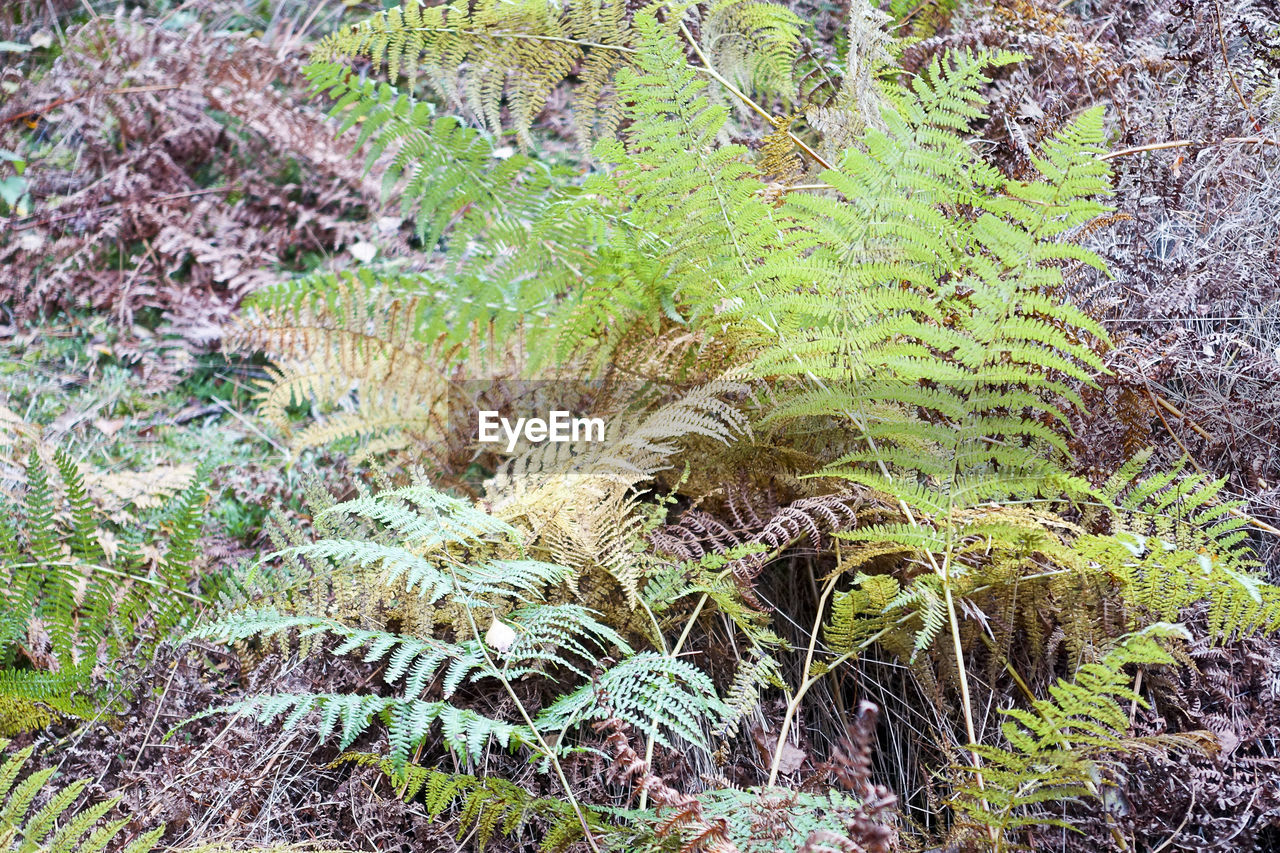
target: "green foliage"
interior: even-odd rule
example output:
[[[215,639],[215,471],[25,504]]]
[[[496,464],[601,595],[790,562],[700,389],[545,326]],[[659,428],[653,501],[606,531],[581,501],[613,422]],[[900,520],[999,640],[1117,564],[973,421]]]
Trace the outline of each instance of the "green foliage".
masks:
[[[210,711],[193,719],[212,713],[241,713],[263,724],[276,723],[283,717],[283,730],[292,731],[312,712],[317,712],[319,719],[316,731],[323,740],[338,733],[341,748],[346,748],[365,732],[376,717],[386,726],[392,760],[401,763],[430,735],[438,722],[446,749],[479,762],[492,741],[504,748],[537,745],[529,727],[497,720],[443,701],[432,702],[418,699],[345,694],[280,694],[252,698]]]
[[[1097,323],[1057,296],[1064,262],[1101,263],[1078,247],[1052,239],[1103,211],[1092,197],[1106,190],[1107,168],[1094,157],[1101,139],[1101,113],[1091,110],[1058,134],[1037,164],[1046,172],[1044,182],[1011,182],[976,158],[960,134],[981,106],[982,67],[1014,61],[1015,56],[959,55],[951,68],[940,60],[908,90],[892,94],[884,129],[866,130],[863,147],[849,148],[839,169],[824,175],[841,197],[789,197],[795,260],[763,267],[758,301],[746,295],[742,313],[749,326],[779,330],[754,361],[759,373],[799,383],[765,419],[775,426],[815,417],[847,419],[855,434],[854,447],[828,464],[824,473],[856,482],[891,496],[927,517],[947,518],[960,508],[992,501],[1088,491],[1051,456],[1065,454],[1064,440],[1051,425],[1066,422],[1057,400],[1079,401],[1072,382],[1085,382],[1102,363],[1087,341],[1104,336]],[[934,540],[910,524],[858,532],[857,539],[897,541],[910,548],[939,547],[946,530]],[[795,290],[800,280],[814,281],[806,290]]]
[[[1161,623],[1205,602],[1216,639],[1277,626],[1277,591],[1255,576],[1243,525],[1212,480],[1173,469],[1139,481],[1144,459],[1128,464],[1107,487],[1094,488],[1070,456],[1070,421],[1104,364],[1105,330],[1065,296],[1069,275],[1106,266],[1076,240],[1103,213],[1110,186],[1101,109],[1083,110],[1031,150],[1027,175],[1013,179],[982,158],[969,137],[987,110],[988,72],[1023,60],[1018,54],[965,50],[934,54],[918,75],[888,74],[893,48],[867,9],[852,17],[847,72],[833,101],[798,105],[811,126],[794,131],[790,111],[744,133],[729,99],[747,100],[733,80],[776,91],[790,75],[789,14],[766,3],[650,8],[521,2],[389,9],[322,42],[309,75],[377,158],[390,155],[388,177],[445,275],[319,275],[262,296],[256,341],[281,356],[266,402],[275,414],[304,399],[346,408],[309,428],[308,442],[413,429],[435,439],[449,380],[480,363],[516,376],[533,366],[671,381],[753,378],[754,444],[690,453],[705,468],[680,484],[692,506],[723,504],[726,468],[752,483],[858,495],[867,508],[839,530],[824,587],[799,690],[787,690],[787,726],[814,681],[875,644],[906,665],[937,713],[937,755],[987,757],[989,770],[950,768],[959,807],[1001,832],[1041,819],[1037,802],[1094,795],[1102,755],[1127,746],[1127,665],[1169,663],[1154,638],[1173,636]],[[709,732],[736,732],[763,686],[782,682],[784,645],[769,628],[730,537],[715,543],[724,562],[640,557],[641,493],[675,452],[673,438],[728,440],[730,416],[709,404],[639,436],[625,461],[573,480],[555,449],[536,449],[501,466],[486,488],[494,516],[420,486],[363,496],[316,513],[321,539],[277,554],[344,588],[371,588],[429,613],[406,631],[361,608],[361,625],[302,601],[228,615],[204,634],[231,642],[287,631],[338,638],[337,653],[387,661],[384,677],[402,696],[265,696],[243,706],[293,727],[312,711],[349,746],[378,716],[387,724],[396,771],[438,720],[452,750],[476,762],[489,740],[543,752],[542,735],[618,718],[655,744],[705,746]],[[1007,751],[983,742],[967,672],[985,639],[993,672],[1024,662],[1011,640],[1022,629],[1037,667],[1052,633],[1079,669],[1010,720]],[[576,131],[600,168],[584,177],[549,168],[525,153],[499,158],[491,140],[412,96],[415,75],[498,134],[506,120],[529,149],[536,115],[573,71]],[[707,671],[680,655],[707,605],[746,650],[722,702]],[[509,688],[513,679],[540,679],[543,704],[515,721],[483,718],[465,703],[481,686]],[[575,599],[593,568],[622,585],[626,601],[594,609]],[[358,56],[409,78],[408,90],[360,81],[340,63]],[[519,793],[460,783],[467,792],[518,804]],[[515,641],[491,648],[480,637],[486,624],[512,632]],[[622,627],[634,614],[655,648],[646,651]],[[763,161],[732,139],[765,133]],[[823,168],[799,184],[796,148]],[[488,836],[512,818],[514,805],[494,808]],[[1114,611],[1117,592],[1124,604],[1121,627],[1089,615]],[[638,406],[674,405],[660,393]],[[790,108],[791,94],[761,100]],[[1058,675],[1050,660],[1037,683]]]
[[[421,800],[429,816],[437,819],[447,813],[458,822],[457,841],[473,833],[477,849],[483,850],[498,837],[510,839],[519,835],[532,820],[544,821],[548,827],[538,848],[541,853],[558,853],[582,837],[582,828],[571,806],[559,798],[536,797],[512,782],[491,776],[486,778],[411,765],[400,767],[380,756],[368,753],[348,753],[338,760],[377,768],[387,775],[403,800],[411,801]],[[595,833],[605,829],[594,811],[588,811],[588,818]]]
[[[205,491],[199,476],[157,513],[124,531],[109,555],[102,545],[102,534],[112,526],[94,510],[77,463],[62,449],[54,451],[52,473],[33,449],[27,465],[27,487],[21,505],[5,502],[0,527],[0,557],[3,582],[0,633],[0,733],[36,729],[62,717],[86,718],[129,693],[129,685],[101,677],[129,659],[144,662],[160,643],[168,640],[190,615],[193,596],[187,589],[197,560]],[[162,548],[164,553],[150,566],[144,551]]]
[[[0,845],[16,853],[99,853],[110,846],[131,821],[128,817],[113,821],[104,821],[104,817],[121,801],[118,796],[75,813],[69,809],[91,783],[88,779],[79,780],[53,793],[41,808],[34,808],[34,803],[57,769],[50,768],[32,773],[18,781],[34,749],[29,747],[5,756],[0,767]],[[127,844],[111,846],[123,853],[148,853],[155,848],[165,828],[161,827],[140,835]],[[0,741],[0,753],[8,746],[8,741]]]
[[[959,0],[890,0],[889,11],[895,22],[901,26],[908,27],[910,40],[929,38],[949,22],[951,16],[959,5]]]
[[[856,811],[860,803],[855,797],[834,789],[819,793],[759,788],[742,789],[723,788],[706,791],[696,797],[705,821],[722,824],[733,847],[741,853],[766,853],[801,850],[814,834],[828,833],[837,838],[846,838],[845,819]],[[672,818],[661,810],[611,809],[607,811],[626,821],[628,829],[620,830],[617,836],[620,851],[667,851],[673,849],[669,835],[665,830]],[[697,830],[680,831],[678,837],[687,850],[698,843]]]
[[[635,118],[621,140],[606,138],[597,143],[595,156],[610,167],[606,174],[587,182],[586,190],[611,202],[604,215],[624,217],[627,226],[611,233],[618,259],[633,266],[627,277],[646,289],[647,303],[675,319],[704,320],[718,311],[720,301],[737,297],[749,283],[757,262],[772,255],[782,243],[778,225],[759,192],[763,185],[753,179],[754,168],[742,146],[715,144],[728,118],[728,110],[709,99],[707,83],[684,61],[680,43],[649,13],[638,14],[634,23],[644,42],[635,67],[618,74],[619,96],[634,104],[629,113]]]
[[[1253,633],[1275,631],[1280,625],[1280,589],[1254,574],[1259,564],[1253,555],[1248,529],[1250,521],[1239,511],[1243,503],[1220,498],[1225,479],[1214,479],[1205,474],[1187,475],[1185,463],[1141,478],[1151,453],[1145,452],[1134,457],[1115,473],[1101,491],[1110,501],[1106,509],[1094,512],[1112,528],[1108,536],[1083,536],[1075,543],[1080,555],[1109,569],[1136,622],[1178,619],[1181,612],[1202,602],[1207,606],[1210,637],[1222,642]]]
[[[717,697],[713,684],[707,676],[689,663],[653,652],[642,652],[629,657],[600,674],[594,681],[559,699],[538,717],[539,724],[553,731],[591,720],[601,720],[613,717],[634,725],[640,731],[667,746],[675,745],[668,731],[695,745],[705,745],[706,738],[699,724],[714,724],[728,710]]]
[[[832,652],[837,655],[853,655],[892,625],[894,611],[903,605],[899,582],[891,576],[885,575],[870,576],[859,574],[854,578],[855,588],[835,593],[833,597],[828,623],[824,626],[823,637]],[[935,630],[923,633],[937,634]],[[926,613],[932,608],[925,607]]]
[[[324,538],[277,553],[285,561],[304,560],[325,575],[362,577],[363,595],[415,595],[421,604],[447,606],[454,615],[454,630],[429,633],[430,625],[418,623],[419,634],[359,628],[307,612],[305,603],[293,613],[259,607],[230,612],[194,635],[229,643],[294,631],[304,638],[326,633],[342,640],[331,652],[339,656],[364,650],[364,662],[386,661],[382,681],[402,688],[401,696],[280,694],[250,698],[220,711],[246,711],[264,723],[283,717],[286,730],[298,726],[311,711],[318,711],[322,738],[338,731],[343,749],[351,745],[378,717],[386,724],[391,758],[400,767],[439,722],[447,748],[478,762],[492,739],[505,748],[525,746],[544,752],[535,732],[566,731],[613,713],[663,743],[673,743],[672,735],[699,745],[705,739],[696,722],[720,717],[723,707],[708,677],[687,663],[646,652],[636,653],[624,638],[584,606],[547,603],[548,593],[571,578],[567,567],[525,558],[519,530],[464,501],[418,484],[359,496],[315,511],[319,529],[345,532],[344,538]],[[562,696],[524,722],[499,721],[461,706],[465,686],[488,679],[507,684],[518,679],[540,678],[554,686],[569,675],[587,681],[575,691],[557,687]],[[504,644],[480,633],[480,626],[504,625],[513,638]],[[595,673],[610,650],[621,656],[620,662]],[[418,698],[439,688],[441,702]]]
[[[360,79],[342,64],[316,62],[303,70],[315,93],[324,93],[336,101],[330,115],[341,118],[338,134],[358,126],[357,144],[367,146],[366,170],[371,169],[386,151],[393,154],[382,177],[385,193],[397,186],[402,216],[417,216],[417,236],[430,247],[453,225],[465,235],[480,229],[479,222],[455,224],[454,220],[501,216],[506,228],[519,228],[542,210],[553,172],[522,153],[499,158],[488,135],[467,127],[452,116],[439,116],[431,103],[416,100],[388,85]]]
[[[978,823],[1003,830],[1027,825],[1055,825],[1070,828],[1070,823],[1043,812],[1042,804],[1080,797],[1100,797],[1102,788],[1109,783],[1104,774],[1106,760],[1124,751],[1197,748],[1198,742],[1190,736],[1139,739],[1128,737],[1131,706],[1147,704],[1133,688],[1133,675],[1124,668],[1174,664],[1174,658],[1160,642],[1187,640],[1190,636],[1179,626],[1157,623],[1120,640],[1101,660],[1080,666],[1072,680],[1060,680],[1049,688],[1050,698],[1034,700],[1029,710],[1015,708],[1003,711],[1007,718],[1001,728],[1009,747],[978,746],[983,757],[985,790],[970,783],[958,792],[957,805]]]
[[[627,5],[609,0],[579,0],[553,5],[537,0],[511,2],[484,0],[480,3],[428,6],[413,2],[397,6],[330,35],[317,45],[312,57],[318,61],[364,56],[379,66],[385,64],[391,79],[405,73],[411,87],[420,76],[452,104],[463,105],[496,133],[502,128],[502,105],[505,96],[516,132],[525,144],[531,143],[529,132],[552,91],[571,75],[576,79],[573,113],[581,142],[612,133],[624,110],[625,96],[613,89],[617,75],[646,53],[629,19]],[[712,5],[703,26],[703,45],[736,76],[786,93],[791,84],[792,58],[802,23],[793,13],[776,4],[746,0],[722,0]],[[665,21],[672,29],[688,13],[687,8],[673,7]]]

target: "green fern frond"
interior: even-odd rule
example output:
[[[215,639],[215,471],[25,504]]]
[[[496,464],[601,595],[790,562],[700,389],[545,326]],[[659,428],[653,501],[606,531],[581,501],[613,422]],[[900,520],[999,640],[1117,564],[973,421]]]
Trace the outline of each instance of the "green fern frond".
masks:
[[[1151,454],[1147,451],[1132,458],[1100,490],[1110,506],[1095,510],[1087,521],[1108,524],[1110,534],[1080,536],[1075,545],[1082,557],[1104,567],[1116,580],[1134,620],[1175,620],[1188,608],[1203,603],[1207,609],[1211,635],[1218,641],[1280,628],[1280,589],[1256,574],[1258,565],[1248,533],[1249,519],[1241,511],[1244,502],[1221,499],[1225,479],[1214,480],[1203,474],[1187,475],[1185,462],[1142,478]]]
[[[673,746],[672,735],[694,745],[705,746],[706,734],[698,725],[699,721],[721,719],[728,709],[718,697],[709,678],[699,670],[686,662],[653,652],[639,652],[603,672],[596,680],[560,698],[537,717],[535,722],[541,730],[564,730],[591,721],[615,717],[633,725],[647,736],[666,746]]]
[[[724,698],[725,712],[722,720],[720,733],[729,738],[736,736],[743,720],[759,707],[761,690],[767,686],[784,688],[779,661],[769,655],[757,651],[750,657],[740,662]]]
[[[734,283],[749,275],[760,258],[766,257],[783,242],[769,206],[758,194],[764,185],[753,178],[754,168],[744,147],[714,144],[728,113],[708,97],[706,82],[685,62],[678,41],[646,11],[634,19],[642,44],[635,67],[621,71],[618,80],[619,96],[633,103],[634,122],[621,141],[606,138],[596,145],[596,156],[611,167],[609,175],[588,181],[586,191],[600,193],[625,209],[630,228],[617,235],[628,242],[625,253],[646,258],[645,276],[654,281],[657,301],[671,309],[677,304],[692,305],[699,314],[711,314],[717,303],[738,295]],[[682,224],[678,230],[668,227],[674,221]]]
[[[437,115],[432,104],[418,101],[391,86],[363,80],[345,66],[335,63],[313,63],[303,70],[313,90],[335,100],[329,115],[341,119],[338,134],[358,126],[357,145],[368,144],[365,166],[368,171],[385,155],[390,156],[383,175],[384,195],[398,194],[402,216],[416,218],[418,238],[431,247],[452,228],[458,229],[462,242],[483,227],[494,227],[490,218],[501,217],[509,227],[528,227],[553,199],[547,198],[554,172],[524,154],[496,157],[491,137],[467,127],[454,117]],[[484,224],[466,221],[484,218]]]
[[[1179,626],[1157,623],[1124,638],[1098,662],[1082,665],[1071,680],[1060,680],[1049,688],[1050,698],[1035,700],[1030,710],[1008,709],[1001,729],[1010,746],[1006,749],[979,745],[977,749],[984,759],[984,790],[972,785],[962,789],[954,803],[978,823],[1003,830],[1027,825],[1056,825],[1070,828],[1068,823],[1045,812],[1042,804],[1085,797],[1098,797],[1104,781],[1105,761],[1109,755],[1152,747],[1149,742],[1128,736],[1130,703],[1145,705],[1145,700],[1131,688],[1133,678],[1124,667],[1170,665],[1175,660],[1161,643],[1189,640],[1189,635]],[[1195,749],[1199,744],[1194,737],[1166,739],[1163,748]]]
[[[150,513],[119,534],[124,543],[109,556],[101,544],[100,533],[115,526],[92,505],[79,464],[63,449],[54,449],[50,467],[33,451],[28,462],[27,485],[21,512],[7,499],[0,508],[17,521],[0,525],[4,556],[0,568],[3,629],[0,633],[0,734],[30,730],[64,718],[87,718],[116,707],[132,686],[106,683],[97,672],[110,672],[125,655],[144,661],[191,613],[190,600],[200,600],[187,589],[199,559],[195,545],[203,523],[204,484],[200,475],[157,512]],[[154,570],[135,559],[143,542],[160,547],[164,553]],[[27,631],[38,624],[34,642]],[[40,652],[40,632],[48,648]]]
[[[15,853],[98,853],[114,841],[130,822],[128,818],[103,823],[103,819],[120,801],[119,796],[78,812],[70,812],[71,807],[89,784],[89,780],[79,780],[51,794],[39,809],[33,809],[34,803],[55,772],[55,768],[37,771],[17,781],[34,750],[29,748],[5,755],[0,769],[0,843]],[[165,828],[161,827],[140,835],[121,849],[130,853],[148,853],[156,847]],[[0,740],[0,753],[6,750],[9,741]]]
[[[317,734],[323,740],[337,734],[340,748],[345,749],[367,731],[376,717],[385,723],[392,761],[403,764],[414,749],[431,736],[437,723],[446,748],[479,762],[491,740],[506,749],[521,746],[537,748],[537,739],[527,727],[487,717],[468,709],[459,708],[449,702],[355,694],[280,694],[254,697],[192,717],[188,723],[214,713],[241,713],[262,724],[280,723],[284,731],[294,731],[313,711],[318,715]]]
[[[331,635],[342,640],[331,652],[343,656],[365,648],[362,660],[368,663],[387,661],[381,677],[389,686],[403,681],[405,696],[419,696],[443,671],[443,696],[450,699],[462,683],[502,675],[510,680],[556,667],[587,677],[578,663],[596,659],[605,648],[616,648],[627,654],[633,650],[617,632],[599,622],[591,611],[576,605],[527,605],[503,615],[504,622],[515,631],[516,640],[499,654],[501,670],[491,669],[476,640],[452,643],[429,637],[422,638],[383,631],[353,628],[336,620],[312,616],[285,616],[272,609],[252,609],[231,614],[198,630],[192,635],[231,644],[254,637],[266,638],[288,631],[299,631],[301,636]]]
[[[513,838],[536,819],[550,824],[539,850],[548,853],[558,853],[582,837],[582,826],[571,805],[558,798],[536,797],[512,782],[490,776],[484,778],[411,765],[399,767],[382,756],[368,753],[346,753],[337,761],[375,767],[386,774],[404,801],[411,802],[420,798],[429,816],[436,819],[448,813],[458,822],[457,840],[474,833],[476,848],[483,851],[496,837]],[[584,809],[584,815],[595,833],[607,830],[594,809]]]
[[[852,654],[864,646],[866,642],[891,623],[893,611],[903,603],[900,598],[901,590],[897,580],[889,575],[865,575],[860,573],[854,578],[855,588],[835,593],[833,597],[828,624],[823,627],[823,637],[830,651],[837,656]]]
[[[414,2],[391,8],[325,38],[314,49],[313,58],[320,62],[359,56],[386,67],[392,80],[405,73],[411,89],[418,78],[428,81],[446,100],[469,110],[497,134],[502,128],[502,102],[508,103],[515,131],[525,145],[531,142],[529,131],[552,92],[572,75],[577,79],[572,109],[579,141],[588,149],[590,140],[609,135],[616,127],[626,98],[616,88],[617,76],[645,54],[626,5],[612,0],[572,0],[563,4],[532,0],[511,3],[488,0],[480,3],[428,7]],[[732,75],[788,96],[793,88],[792,63],[802,22],[791,12],[775,4],[742,0],[722,0],[711,7],[704,23],[703,45],[714,61]],[[667,26],[673,29],[688,12],[681,8],[668,16]]]
[[[719,718],[725,710],[707,676],[687,663],[649,652],[636,653],[622,635],[581,605],[542,603],[549,589],[567,579],[569,570],[558,565],[502,556],[522,548],[517,529],[474,506],[418,483],[327,505],[315,513],[318,530],[344,532],[349,538],[300,544],[275,555],[332,562],[335,576],[368,565],[382,566],[384,590],[401,583],[424,598],[447,599],[451,607],[467,609],[463,624],[473,633],[478,622],[501,622],[512,636],[491,651],[478,635],[456,640],[353,627],[333,618],[266,607],[242,609],[197,630],[197,635],[228,642],[295,631],[307,638],[325,634],[340,638],[334,654],[362,653],[366,662],[385,661],[384,680],[404,687],[401,696],[284,694],[255,697],[217,712],[246,711],[263,723],[283,719],[286,730],[294,728],[313,711],[318,712],[321,737],[337,731],[344,749],[368,729],[376,717],[385,723],[393,760],[401,764],[439,723],[446,746],[477,761],[491,738],[504,747],[524,746],[544,753],[540,740],[528,726],[485,717],[452,703],[461,687],[483,678],[512,679],[539,677],[552,681],[569,675],[588,682],[558,697],[535,720],[536,731],[562,730],[613,712],[669,744],[668,732],[698,744],[705,738],[695,721]],[[439,678],[445,701],[430,702],[417,698]],[[586,679],[609,651],[622,655],[620,662]],[[431,583],[424,583],[425,567],[430,567]]]

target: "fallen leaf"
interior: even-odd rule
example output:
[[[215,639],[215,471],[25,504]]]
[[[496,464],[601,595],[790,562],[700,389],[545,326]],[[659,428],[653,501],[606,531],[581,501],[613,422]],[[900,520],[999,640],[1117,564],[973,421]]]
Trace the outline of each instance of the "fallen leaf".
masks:
[[[807,757],[807,752],[794,746],[789,743],[784,743],[779,763],[778,764],[780,774],[790,774],[799,770]]]
[[[92,421],[94,427],[105,435],[110,437],[115,435],[121,428],[126,423],[126,419],[115,419],[97,418]]]

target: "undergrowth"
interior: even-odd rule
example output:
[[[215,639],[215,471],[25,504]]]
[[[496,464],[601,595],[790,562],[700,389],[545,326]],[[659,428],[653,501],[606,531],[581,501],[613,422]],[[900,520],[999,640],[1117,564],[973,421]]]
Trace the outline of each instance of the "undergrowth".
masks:
[[[5,373],[6,486],[15,494],[0,530],[6,576],[1,725],[72,757],[98,721],[152,708],[131,768],[112,757],[101,772],[128,790],[138,766],[174,749],[195,775],[220,740],[270,732],[260,771],[291,792],[309,771],[353,801],[392,803],[462,849],[633,851],[1143,849],[1231,845],[1233,820],[1261,847],[1276,797],[1254,784],[1276,724],[1272,636],[1280,621],[1264,496],[1272,488],[1264,370],[1267,217],[1250,224],[1248,252],[1210,222],[1215,204],[1257,210],[1273,171],[1277,33],[1272,5],[986,2],[821,6],[748,0],[645,4],[484,0],[365,10],[300,51],[313,20],[278,10],[258,41],[179,30],[167,16],[97,15],[58,40],[58,59],[31,72],[27,114],[0,114],[15,179],[2,293],[14,323],[75,302],[104,313],[94,388],[114,388],[85,446],[84,415],[60,415],[50,386]],[[140,378],[154,395],[184,396],[207,432],[166,438],[165,455],[215,455],[213,494],[160,468],[124,497],[117,461],[145,454],[142,443],[110,437],[151,405],[127,392]],[[476,429],[480,410],[527,418],[563,409],[601,419],[601,440],[486,442]],[[1190,767],[1187,803],[1151,781],[1174,767]],[[234,424],[254,435],[256,457],[214,447]],[[236,545],[211,555],[198,527],[206,514]],[[209,680],[196,702],[168,698],[196,670]],[[1210,412],[1206,380],[1240,415]],[[1218,293],[1215,277],[1249,282],[1245,296]],[[1229,706],[1239,700],[1265,721],[1251,728]],[[1199,106],[1171,124],[1176,92]],[[198,821],[183,842],[219,841]],[[73,80],[98,93],[63,100]],[[99,797],[93,821],[120,806]],[[220,340],[226,361],[199,352]]]

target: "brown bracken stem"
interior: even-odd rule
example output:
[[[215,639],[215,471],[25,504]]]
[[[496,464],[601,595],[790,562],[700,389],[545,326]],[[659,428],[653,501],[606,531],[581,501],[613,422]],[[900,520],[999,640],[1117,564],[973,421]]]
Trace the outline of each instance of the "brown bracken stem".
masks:
[[[88,97],[99,95],[132,94],[151,92],[167,91],[180,88],[177,84],[156,85],[118,88],[106,91],[91,91],[58,99],[43,107],[28,110],[0,118],[0,124],[4,124],[35,116],[42,115],[60,106]]]

